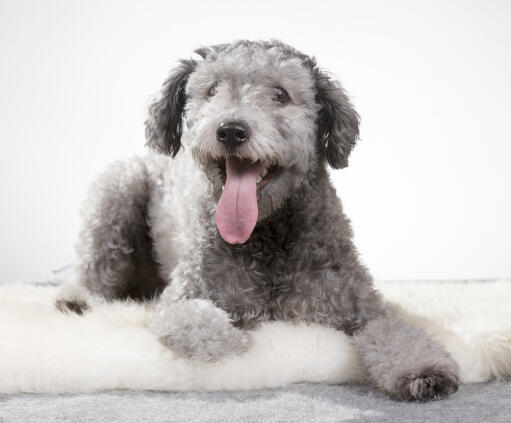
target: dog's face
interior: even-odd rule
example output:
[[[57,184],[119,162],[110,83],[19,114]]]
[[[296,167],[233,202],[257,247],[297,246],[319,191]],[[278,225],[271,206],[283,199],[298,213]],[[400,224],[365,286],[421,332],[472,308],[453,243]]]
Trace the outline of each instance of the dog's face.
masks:
[[[249,238],[257,222],[267,217],[282,206],[295,189],[313,176],[316,169],[327,161],[335,168],[346,167],[348,156],[358,137],[358,117],[340,85],[322,73],[311,58],[279,42],[239,42],[197,50],[202,61],[184,60],[164,84],[161,95],[150,107],[150,116],[146,123],[147,143],[156,150],[174,156],[183,144],[191,148],[194,157],[211,182],[217,206],[216,221],[221,235],[228,243],[243,243]],[[182,134],[183,119],[188,129]]]

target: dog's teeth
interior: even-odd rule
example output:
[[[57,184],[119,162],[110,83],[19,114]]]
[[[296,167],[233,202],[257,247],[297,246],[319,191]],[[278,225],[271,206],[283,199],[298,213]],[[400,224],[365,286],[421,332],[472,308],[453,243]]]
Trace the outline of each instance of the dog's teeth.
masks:
[[[265,177],[268,171],[269,170],[265,167],[264,167],[261,173],[261,177]]]
[[[222,192],[224,189],[224,185],[222,185],[221,188]]]
[[[263,176],[261,174],[257,179],[256,183],[260,183],[262,180]]]

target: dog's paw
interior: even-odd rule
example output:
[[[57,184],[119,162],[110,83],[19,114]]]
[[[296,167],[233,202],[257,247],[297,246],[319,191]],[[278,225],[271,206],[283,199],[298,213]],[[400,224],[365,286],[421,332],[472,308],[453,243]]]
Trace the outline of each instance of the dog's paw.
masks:
[[[419,375],[414,375],[402,377],[398,388],[394,394],[395,399],[423,402],[442,399],[447,397],[453,393],[457,392],[459,385],[458,377],[455,373],[447,371],[431,370],[425,370]]]
[[[55,303],[56,309],[63,313],[74,313],[78,315],[82,315],[90,310],[90,306],[85,301],[81,300],[72,300],[58,299]]]
[[[82,315],[91,310],[91,304],[93,299],[84,286],[72,283],[66,283],[60,287],[54,304],[57,310],[63,313],[68,313]]]
[[[150,327],[153,332],[159,337],[160,342],[169,348],[179,357],[202,361],[216,361],[224,357],[235,354],[240,354],[247,351],[251,344],[251,336],[246,332],[234,327],[227,313],[217,307],[210,301],[206,300],[193,299],[180,301],[170,305],[158,307]]]

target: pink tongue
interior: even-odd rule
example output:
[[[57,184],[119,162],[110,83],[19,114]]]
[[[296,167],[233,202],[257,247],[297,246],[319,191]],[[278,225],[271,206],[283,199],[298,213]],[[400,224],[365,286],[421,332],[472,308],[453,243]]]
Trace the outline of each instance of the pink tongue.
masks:
[[[231,244],[243,243],[247,241],[251,234],[256,224],[258,216],[258,208],[256,194],[257,188],[256,181],[260,174],[262,169],[261,163],[250,164],[244,163],[239,159],[231,157],[226,160],[226,171],[227,177],[224,189],[218,204],[216,214],[216,220],[217,226],[222,237],[225,241]]]

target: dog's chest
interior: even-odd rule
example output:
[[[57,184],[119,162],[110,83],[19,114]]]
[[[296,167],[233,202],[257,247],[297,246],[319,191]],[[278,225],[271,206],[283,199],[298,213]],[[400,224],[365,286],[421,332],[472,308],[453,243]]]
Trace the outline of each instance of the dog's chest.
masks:
[[[258,321],[274,319],[281,314],[283,305],[289,297],[294,293],[299,280],[304,277],[303,256],[307,254],[299,245],[299,239],[295,236],[293,219],[287,219],[276,225],[267,225],[255,231],[248,242],[242,245],[229,245],[220,238],[216,238],[204,255],[202,271],[210,298],[219,306],[228,312],[238,326],[249,326]]]

